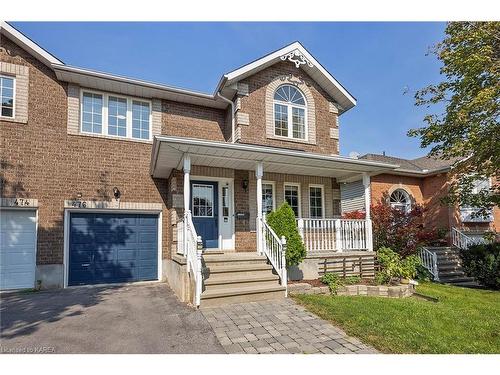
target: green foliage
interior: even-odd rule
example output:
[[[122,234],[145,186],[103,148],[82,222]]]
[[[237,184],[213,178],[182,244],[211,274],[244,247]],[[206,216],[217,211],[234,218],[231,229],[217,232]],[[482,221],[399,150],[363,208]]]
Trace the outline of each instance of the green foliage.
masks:
[[[420,259],[417,256],[413,255],[403,258],[398,254],[389,248],[383,247],[377,251],[377,259],[381,270],[376,274],[376,282],[380,284],[386,284],[401,278],[411,279],[415,277],[417,273],[417,268],[421,263]]]
[[[360,283],[361,281],[362,280],[360,276],[349,276],[343,279],[343,285],[352,285]]]
[[[306,250],[299,233],[294,213],[292,209],[286,201],[276,210],[268,214],[266,218],[268,224],[275,232],[279,237],[284,236],[287,241],[287,249],[285,254],[287,266],[296,265],[302,262],[306,255]]]
[[[418,265],[416,269],[417,272],[416,277],[419,281],[432,281],[433,279],[433,277],[429,270],[427,269],[423,266],[422,265]]]
[[[331,294],[336,295],[340,286],[347,285],[352,285],[357,284],[361,282],[361,276],[352,276],[341,278],[338,274],[332,273],[325,273],[320,279],[321,282],[329,286]]]
[[[500,22],[450,22],[446,27],[444,40],[435,46],[432,51],[443,64],[440,73],[445,77],[442,82],[430,85],[416,92],[415,97],[416,105],[429,107],[434,106],[439,110],[444,107],[444,113],[436,114],[429,114],[424,117],[425,127],[410,130],[408,135],[421,138],[421,147],[433,146],[429,155],[448,160],[456,160],[452,172],[454,176],[451,183],[448,195],[444,200],[448,204],[459,204],[481,208],[477,215],[486,216],[494,206],[500,204],[500,123],[500,100]],[[494,177],[495,184],[488,189],[482,190],[474,189],[475,181],[482,180],[488,177]]]
[[[394,208],[388,204],[389,200],[389,196],[384,196],[381,202],[371,207],[373,230],[374,248],[388,247],[392,249],[403,256],[414,254],[420,246],[431,243],[436,240],[438,236],[437,231],[427,229],[423,226],[425,209],[419,205],[413,205],[412,209],[408,212]]]
[[[465,250],[461,250],[460,254],[465,271],[468,275],[473,277],[484,286],[496,289],[500,289],[500,243],[492,243],[488,244],[474,245]]]
[[[332,295],[336,295],[339,287],[342,285],[340,281],[340,277],[337,274],[333,273],[326,273],[320,279],[323,283],[328,285],[331,293]]]

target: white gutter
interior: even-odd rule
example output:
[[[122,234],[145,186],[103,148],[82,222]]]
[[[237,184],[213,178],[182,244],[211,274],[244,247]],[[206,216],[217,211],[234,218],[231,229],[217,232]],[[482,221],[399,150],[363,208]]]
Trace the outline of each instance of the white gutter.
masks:
[[[231,105],[231,122],[232,126],[231,135],[231,143],[235,143],[235,106],[233,101],[228,99],[220,94],[220,92],[217,92],[217,97]]]

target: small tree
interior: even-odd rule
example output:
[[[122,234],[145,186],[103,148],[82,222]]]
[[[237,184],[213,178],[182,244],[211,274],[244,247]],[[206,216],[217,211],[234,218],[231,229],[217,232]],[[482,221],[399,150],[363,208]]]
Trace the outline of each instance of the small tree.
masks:
[[[426,229],[423,224],[423,220],[424,210],[422,206],[416,204],[409,213],[392,207],[386,203],[380,203],[371,207],[371,216],[373,227],[373,240],[375,249],[386,247],[393,249],[401,255],[406,256],[411,255],[416,253],[418,247],[438,238],[437,231]]]
[[[277,210],[272,212],[267,215],[267,222],[279,237],[284,236],[287,241],[287,250],[285,255],[287,266],[298,265],[306,257],[306,250],[298,230],[294,213],[288,202],[284,202]]]

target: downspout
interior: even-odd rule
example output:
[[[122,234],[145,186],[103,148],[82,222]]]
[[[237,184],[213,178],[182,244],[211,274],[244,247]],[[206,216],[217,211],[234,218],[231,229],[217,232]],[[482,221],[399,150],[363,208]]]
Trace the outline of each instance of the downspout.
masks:
[[[235,143],[235,114],[235,109],[234,111],[235,106],[232,100],[230,100],[223,96],[218,92],[217,91],[217,96],[221,99],[227,103],[229,103],[231,106],[231,125],[232,127],[231,132],[232,130],[231,137],[231,143]]]

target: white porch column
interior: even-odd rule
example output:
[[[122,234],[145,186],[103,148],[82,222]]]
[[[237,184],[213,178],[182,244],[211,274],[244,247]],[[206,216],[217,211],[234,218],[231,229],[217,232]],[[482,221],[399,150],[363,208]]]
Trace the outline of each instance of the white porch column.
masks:
[[[371,187],[370,176],[367,172],[363,173],[364,197],[365,212],[366,226],[366,237],[367,247],[368,251],[373,251],[372,225],[370,208],[371,204]]]
[[[185,154],[183,160],[184,181],[183,188],[184,211],[183,240],[183,248],[184,256],[187,256],[187,240],[186,242],[187,234],[187,224],[186,219],[188,215],[189,211],[190,195],[190,180],[191,160],[189,155]],[[188,273],[189,271],[189,261],[188,263]]]
[[[190,155],[185,154],[183,160],[184,182],[183,190],[184,194],[184,212],[188,211],[189,209],[190,197],[190,178],[191,162]]]
[[[257,192],[256,196],[257,202],[257,223],[256,227],[257,231],[257,250],[260,255],[263,251],[262,246],[262,242],[261,238],[262,232],[261,222],[262,218],[262,188],[263,166],[263,162],[257,162],[256,169],[255,173],[257,181]]]

